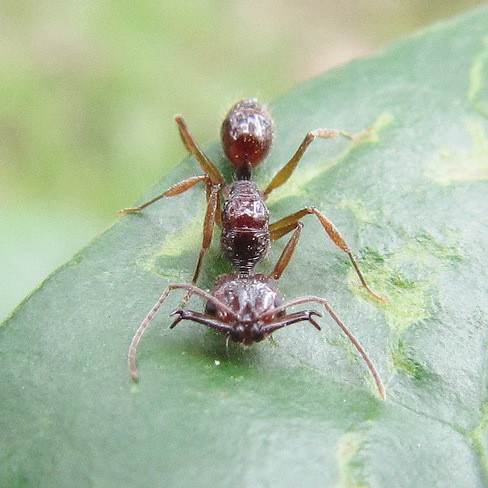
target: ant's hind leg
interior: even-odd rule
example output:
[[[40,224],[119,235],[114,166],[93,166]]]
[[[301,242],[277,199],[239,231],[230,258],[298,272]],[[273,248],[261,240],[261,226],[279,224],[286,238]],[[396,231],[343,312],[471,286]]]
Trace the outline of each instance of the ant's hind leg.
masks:
[[[212,184],[224,184],[224,179],[222,175],[215,165],[208,159],[193,137],[186,124],[186,123],[181,115],[177,115],[173,118],[177,124],[180,135],[184,145],[188,152],[194,155],[203,170],[208,176]]]
[[[351,262],[362,284],[371,296],[381,303],[387,303],[387,301],[376,294],[370,287],[366,281],[348,245],[342,236],[330,220],[322,213],[314,207],[307,207],[292,214],[270,225],[271,240],[275,240],[281,237],[293,229],[301,218],[309,214],[314,214],[319,220],[324,229],[335,244],[348,255]]]
[[[308,147],[317,137],[327,139],[335,138],[341,136],[351,140],[355,140],[366,134],[370,130],[363,131],[357,134],[352,135],[340,130],[323,128],[310,131],[305,137],[296,152],[285,166],[277,173],[263,193],[266,199],[270,192],[284,184],[291,176]]]
[[[211,186],[212,185],[225,183],[222,175],[215,165],[211,162],[198,145],[189,130],[182,116],[178,115],[175,118],[181,138],[188,152],[194,155],[206,175],[192,177],[178,183],[165,192],[144,203],[138,207],[132,207],[123,209],[116,212],[120,215],[139,212],[139,211],[164,197],[173,196],[182,193],[201,181],[206,181],[207,185],[207,195]]]
[[[183,193],[194,186],[198,183],[202,181],[206,182],[208,187],[210,182],[207,175],[203,175],[199,176],[194,176],[179,182],[174,185],[163,193],[157,196],[141,205],[137,207],[132,207],[123,209],[116,212],[120,215],[123,215],[131,213],[135,213],[141,211],[141,210],[164,197],[169,197],[177,195]]]

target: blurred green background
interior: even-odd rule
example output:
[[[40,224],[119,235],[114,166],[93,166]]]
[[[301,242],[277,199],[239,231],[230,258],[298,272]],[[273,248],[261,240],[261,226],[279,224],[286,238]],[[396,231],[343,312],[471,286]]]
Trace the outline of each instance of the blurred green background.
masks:
[[[242,2],[234,0],[129,2],[110,0],[48,1],[2,0],[0,7],[0,213],[0,320],[6,317],[18,302],[53,270],[114,221],[116,210],[130,205],[185,155],[172,119],[175,113],[183,113],[197,139],[203,144],[217,138],[221,119],[231,104],[240,97],[255,96],[267,102],[299,83],[349,59],[371,53],[375,48],[428,23],[442,19],[485,2],[464,0],[402,1],[359,0],[355,2],[308,0],[264,0],[260,2]]]

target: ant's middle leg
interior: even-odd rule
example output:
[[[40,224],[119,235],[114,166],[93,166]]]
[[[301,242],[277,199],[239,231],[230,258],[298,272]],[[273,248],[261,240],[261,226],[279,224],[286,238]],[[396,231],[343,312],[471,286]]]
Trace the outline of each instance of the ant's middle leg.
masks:
[[[141,205],[137,207],[131,207],[120,210],[117,212],[119,215],[123,215],[131,213],[136,213],[148,206],[164,197],[169,197],[181,194],[194,186],[203,180],[207,185],[207,194],[210,186],[210,178],[206,175],[201,175],[199,176],[194,176],[184,180],[177,183],[167,190],[161,194],[155,197]]]
[[[202,246],[200,252],[195,273],[191,282],[194,286],[198,279],[204,255],[210,245],[216,218],[216,213],[220,197],[221,185],[214,185],[210,193],[204,222]]]
[[[318,218],[324,229],[335,244],[348,255],[351,262],[362,284],[371,296],[382,303],[388,302],[372,291],[365,279],[357,263],[351,250],[342,236],[331,221],[327,217],[314,207],[307,207],[276,222],[270,225],[270,234],[271,240],[276,240],[285,235],[296,227],[300,219],[307,214],[313,214]]]
[[[286,231],[286,233],[290,232],[294,227],[295,231],[285,247],[274,269],[269,276],[271,278],[277,280],[281,277],[282,274],[289,262],[297,246],[301,231],[303,227],[303,223],[297,221],[292,228],[290,225],[290,229]]]
[[[277,173],[263,193],[266,199],[270,192],[284,184],[291,176],[296,168],[303,155],[308,147],[317,137],[327,139],[335,138],[339,136],[345,137],[351,140],[354,140],[366,134],[370,129],[353,135],[347,133],[340,130],[323,128],[321,129],[317,129],[310,132],[306,135],[296,152],[285,166]]]
[[[210,194],[208,199],[207,208],[204,221],[202,246],[200,250],[196,268],[191,284],[196,285],[200,272],[204,256],[210,245],[214,228],[216,221],[216,215],[219,208],[221,189],[221,184],[212,185]],[[190,297],[192,293],[189,289],[182,301],[182,306],[184,306]]]

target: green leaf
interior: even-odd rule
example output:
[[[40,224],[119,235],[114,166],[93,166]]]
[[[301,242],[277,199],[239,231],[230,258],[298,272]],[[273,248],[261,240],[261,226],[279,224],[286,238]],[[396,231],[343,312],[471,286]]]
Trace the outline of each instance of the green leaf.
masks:
[[[198,187],[186,194],[156,203],[139,215],[127,215],[42,284],[3,325],[1,331],[1,420],[0,485],[11,487],[267,487],[480,487],[488,485],[486,384],[488,281],[485,253],[488,246],[488,9],[483,8],[450,22],[436,24],[368,59],[358,60],[300,86],[271,105],[277,128],[276,147],[255,177],[262,188],[292,154],[307,131],[322,126],[356,132],[375,125],[374,138],[353,144],[343,140],[314,141],[292,179],[269,199],[273,220],[313,204],[329,216],[347,239],[373,288],[390,302],[379,306],[364,293],[346,257],[330,242],[316,220],[306,217],[302,240],[278,287],[288,299],[313,292],[326,298],[367,349],[385,381],[389,399],[380,401],[365,365],[331,319],[324,316],[322,333],[305,324],[286,328],[275,334],[276,345],[267,342],[248,348],[230,344],[228,352],[223,337],[197,324],[185,323],[170,331],[168,314],[182,299],[175,292],[154,320],[139,349],[140,384],[130,383],[125,357],[132,334],[168,283],[190,281],[198,253],[204,207],[204,192]],[[204,267],[201,285],[209,288],[218,274],[228,270],[215,240]],[[144,197],[149,198],[183,178],[200,172],[189,158]],[[285,243],[277,242],[260,271],[270,271]],[[221,150],[217,143],[206,149],[213,161],[225,166]]]

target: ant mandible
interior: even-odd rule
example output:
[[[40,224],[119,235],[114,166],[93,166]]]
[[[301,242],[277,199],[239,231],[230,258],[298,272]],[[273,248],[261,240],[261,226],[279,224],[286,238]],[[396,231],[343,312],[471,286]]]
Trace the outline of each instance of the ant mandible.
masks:
[[[122,209],[119,214],[138,212],[162,198],[180,194],[201,182],[206,184],[207,204],[203,232],[203,240],[193,278],[190,284],[169,285],[138,328],[130,345],[128,359],[131,376],[136,381],[138,377],[135,358],[138,343],[154,315],[172,290],[179,289],[186,290],[184,304],[192,293],[206,300],[205,314],[181,308],[171,314],[177,316],[170,328],[184,319],[212,327],[225,334],[228,338],[246,345],[261,341],[277,329],[302,321],[308,321],[320,331],[320,326],[313,317],[321,315],[312,310],[288,313],[286,309],[297,305],[314,302],[322,305],[349,338],[365,361],[374,379],[381,398],[385,398],[385,390],[378,373],[362,346],[338,317],[325,299],[315,296],[306,296],[285,303],[273,283],[279,279],[290,260],[297,245],[303,225],[300,219],[308,214],[314,214],[333,242],[348,255],[363,286],[377,301],[386,302],[373,292],[365,280],[347,243],[329,219],[315,207],[307,207],[269,225],[269,212],[265,202],[269,194],[289,179],[307,148],[316,137],[328,139],[343,136],[350,139],[357,137],[338,130],[318,129],[308,133],[292,158],[275,176],[263,193],[259,191],[255,182],[251,180],[252,170],[265,159],[273,142],[273,122],[267,109],[255,99],[245,99],[238,102],[231,108],[222,125],[221,136],[224,151],[235,170],[235,182],[227,184],[219,170],[205,155],[194,139],[181,115],[175,117],[180,135],[187,150],[194,155],[204,172],[202,176],[195,176],[179,182],[166,191],[138,207]],[[196,286],[204,256],[210,244],[215,224],[222,227],[221,246],[224,254],[231,263],[235,273],[219,276],[211,294]],[[255,274],[254,269],[267,253],[270,243],[294,231],[270,275]]]

